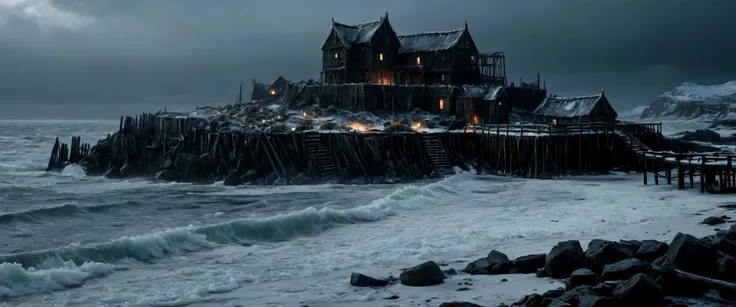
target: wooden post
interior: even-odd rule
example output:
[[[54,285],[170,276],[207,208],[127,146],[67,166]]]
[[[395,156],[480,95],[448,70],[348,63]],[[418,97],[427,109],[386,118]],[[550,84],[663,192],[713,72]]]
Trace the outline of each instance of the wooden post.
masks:
[[[648,183],[647,164],[647,157],[645,152],[643,155],[643,181],[644,185],[647,185]]]
[[[705,169],[706,167],[705,160],[706,162],[704,154],[703,156],[701,156],[700,176],[700,191],[701,193],[705,193]]]

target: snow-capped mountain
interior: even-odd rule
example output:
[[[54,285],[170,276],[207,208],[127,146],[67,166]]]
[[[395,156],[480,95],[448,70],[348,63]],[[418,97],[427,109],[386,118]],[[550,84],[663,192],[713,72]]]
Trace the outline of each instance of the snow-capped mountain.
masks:
[[[731,81],[726,83],[717,85],[702,85],[686,82],[670,91],[664,93],[655,99],[641,114],[641,118],[660,118],[664,117],[675,118],[688,118],[707,117],[710,119],[721,119],[731,117],[736,117],[736,81]]]

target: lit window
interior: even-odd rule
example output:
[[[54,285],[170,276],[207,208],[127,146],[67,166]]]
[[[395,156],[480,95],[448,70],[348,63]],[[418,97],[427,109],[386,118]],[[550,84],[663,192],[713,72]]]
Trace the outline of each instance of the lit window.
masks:
[[[384,60],[384,57],[382,53],[380,53],[379,56],[379,60],[382,61]]]
[[[473,55],[471,55],[470,59],[471,57],[471,61],[475,61],[475,56]]]
[[[422,57],[418,56],[416,58],[416,63],[417,65],[421,65],[421,58]]]
[[[275,95],[276,93],[277,92],[273,89],[271,89],[270,92],[271,95]]]
[[[445,99],[444,101],[444,99],[440,99],[439,102],[439,108],[440,110],[444,110]]]
[[[557,125],[557,119],[553,119],[552,122],[553,125]]]
[[[334,59],[338,59],[339,57],[338,53],[335,53],[334,57],[336,58]]]
[[[501,106],[502,104],[501,100],[500,102],[499,100],[498,105]]]

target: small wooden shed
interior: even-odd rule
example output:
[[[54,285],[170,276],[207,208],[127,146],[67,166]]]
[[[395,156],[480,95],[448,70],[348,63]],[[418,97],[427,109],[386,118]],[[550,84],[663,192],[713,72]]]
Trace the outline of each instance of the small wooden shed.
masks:
[[[554,125],[561,124],[599,122],[616,123],[617,113],[610,104],[603,91],[600,94],[587,96],[571,97],[561,97],[553,96],[547,97],[533,113],[536,122],[544,124],[552,124]]]
[[[468,122],[475,124],[503,124],[509,122],[510,104],[506,101],[506,97],[505,89],[501,86],[477,86],[463,85],[463,90],[458,98],[456,111],[456,115],[463,118]]]

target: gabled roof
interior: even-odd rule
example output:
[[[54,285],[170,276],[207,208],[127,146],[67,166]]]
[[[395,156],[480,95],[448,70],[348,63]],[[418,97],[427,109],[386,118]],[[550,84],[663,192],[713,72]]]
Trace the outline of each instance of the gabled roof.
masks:
[[[431,52],[448,50],[454,47],[461,39],[465,29],[458,29],[458,30],[439,32],[430,32],[418,34],[400,35],[398,36],[401,46],[399,50],[399,54],[405,54],[421,52]]]
[[[345,47],[350,47],[356,44],[364,44],[370,42],[376,31],[386,19],[381,19],[355,25],[349,25],[333,22],[332,27],[336,32],[340,40]]]
[[[547,97],[533,113],[536,115],[558,117],[574,117],[589,116],[600,103],[607,103],[604,94],[602,93],[596,95],[573,97]]]
[[[463,85],[464,92],[460,94],[462,98],[466,98],[481,99],[489,101],[495,100],[504,93],[502,86],[481,86]]]

